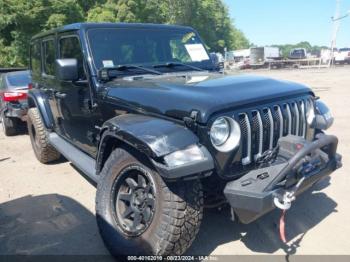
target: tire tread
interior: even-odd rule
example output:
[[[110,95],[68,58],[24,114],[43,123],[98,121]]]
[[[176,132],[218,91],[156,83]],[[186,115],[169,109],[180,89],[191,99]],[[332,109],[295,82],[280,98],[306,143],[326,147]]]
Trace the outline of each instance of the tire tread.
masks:
[[[30,108],[28,111],[28,130],[31,129],[29,125],[33,124],[36,131],[36,135],[39,136],[40,142],[40,151],[36,150],[34,144],[33,147],[34,151],[36,151],[35,154],[37,158],[40,162],[45,164],[59,159],[62,155],[49,143],[46,129],[42,121],[41,117],[37,108]]]

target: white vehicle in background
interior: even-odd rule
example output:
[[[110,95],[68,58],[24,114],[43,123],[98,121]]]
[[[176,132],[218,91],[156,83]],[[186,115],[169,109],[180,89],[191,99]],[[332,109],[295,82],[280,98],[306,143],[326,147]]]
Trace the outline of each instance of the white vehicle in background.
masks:
[[[334,52],[334,63],[337,64],[337,63],[342,64],[346,63],[350,64],[350,48],[340,48],[338,51]]]
[[[229,69],[245,69],[250,67],[250,49],[239,49],[241,50],[227,51],[225,55],[226,68]]]
[[[250,65],[253,67],[258,67],[263,66],[268,62],[275,60],[277,60],[281,58],[280,51],[278,47],[255,47],[250,49]]]

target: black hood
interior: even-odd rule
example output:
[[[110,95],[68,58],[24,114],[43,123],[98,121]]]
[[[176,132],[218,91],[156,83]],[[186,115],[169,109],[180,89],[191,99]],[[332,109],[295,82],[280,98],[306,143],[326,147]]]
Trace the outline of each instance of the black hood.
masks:
[[[204,73],[199,73],[184,75],[175,75],[171,74],[158,76],[142,77],[127,77],[122,79],[118,79],[107,84],[108,90],[107,96],[110,101],[120,105],[130,107],[134,110],[162,114],[180,119],[190,115],[191,111],[196,110],[200,112],[197,120],[201,123],[206,123],[212,114],[221,111],[230,110],[245,105],[256,103],[261,103],[291,96],[311,94],[310,88],[300,84],[257,76],[246,75],[226,76],[220,74]]]

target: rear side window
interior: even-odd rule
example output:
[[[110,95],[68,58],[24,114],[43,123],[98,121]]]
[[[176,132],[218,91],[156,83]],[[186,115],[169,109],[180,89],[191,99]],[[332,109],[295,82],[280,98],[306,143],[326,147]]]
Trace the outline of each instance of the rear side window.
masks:
[[[61,38],[59,42],[60,58],[65,58],[69,59],[73,58],[77,59],[78,63],[78,69],[79,79],[85,79],[85,76],[83,62],[83,57],[78,37],[74,36],[68,36],[70,37],[65,37]]]
[[[52,77],[55,73],[55,52],[54,41],[52,40],[48,40],[44,42],[43,41],[43,46],[44,64],[44,73],[47,75],[51,75]]]
[[[41,47],[40,42],[37,42],[31,45],[31,69],[34,75],[39,75],[41,72]]]
[[[31,80],[29,73],[26,71],[27,72],[12,74],[8,75],[7,78],[9,85],[15,87],[27,87]]]

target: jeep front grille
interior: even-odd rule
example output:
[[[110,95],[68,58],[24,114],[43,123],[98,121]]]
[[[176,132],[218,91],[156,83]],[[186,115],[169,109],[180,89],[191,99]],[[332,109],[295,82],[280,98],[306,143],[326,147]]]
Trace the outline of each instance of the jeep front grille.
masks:
[[[255,109],[239,113],[238,117],[241,130],[241,141],[242,163],[244,165],[248,165],[257,159],[267,150],[271,149],[276,146],[279,138],[290,134],[300,136],[306,138],[307,131],[306,112],[307,107],[312,105],[312,99],[299,99],[301,100],[290,101],[280,104],[276,104],[271,106],[267,106],[260,109]]]

